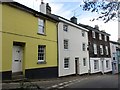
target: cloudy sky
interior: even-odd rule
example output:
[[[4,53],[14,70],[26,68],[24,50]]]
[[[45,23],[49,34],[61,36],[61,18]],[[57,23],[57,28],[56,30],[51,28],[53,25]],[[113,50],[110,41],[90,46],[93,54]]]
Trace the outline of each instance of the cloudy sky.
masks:
[[[116,21],[111,21],[105,24],[105,23],[102,22],[104,21],[97,21],[91,22],[90,19],[94,18],[92,17],[97,17],[97,14],[89,12],[82,11],[82,8],[80,8],[80,5],[84,4],[83,3],[82,1],[84,0],[71,0],[73,1],[67,0],[42,0],[46,3],[49,3],[50,7],[51,5],[52,13],[53,13],[57,15],[61,16],[67,19],[69,19],[73,16],[76,16],[78,19],[78,23],[80,23],[92,26],[94,27],[95,25],[99,25],[100,30],[104,30],[108,33],[111,34],[110,39],[110,40],[115,41],[117,41],[118,37],[118,22]],[[41,0],[13,0],[19,2],[38,11],[39,11],[39,6],[41,2]]]

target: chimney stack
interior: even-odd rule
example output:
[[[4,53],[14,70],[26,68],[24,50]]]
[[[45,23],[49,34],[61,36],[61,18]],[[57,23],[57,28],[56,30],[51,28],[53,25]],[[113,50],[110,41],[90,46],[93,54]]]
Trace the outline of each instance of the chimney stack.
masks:
[[[40,8],[40,12],[44,14],[46,14],[46,3],[43,2],[43,0],[41,0]]]
[[[44,3],[43,0],[41,0],[40,11],[41,13],[46,14],[51,14],[51,6],[50,8],[49,3]]]
[[[94,28],[99,30],[99,26],[97,25],[96,24]]]
[[[50,8],[49,3],[47,3],[46,6],[46,12],[47,14],[51,14],[51,6]]]
[[[77,24],[77,19],[74,15],[70,20],[72,20],[70,21],[76,24]]]

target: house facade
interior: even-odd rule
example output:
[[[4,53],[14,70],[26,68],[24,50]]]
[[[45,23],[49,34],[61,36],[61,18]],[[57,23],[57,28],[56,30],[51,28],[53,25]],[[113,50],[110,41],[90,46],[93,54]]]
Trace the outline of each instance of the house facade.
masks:
[[[119,52],[118,43],[116,42],[111,41],[110,43],[111,53],[112,67],[112,73],[114,74],[118,73],[118,65],[119,57],[118,59],[119,55],[119,54],[118,50]]]
[[[112,71],[111,58],[110,51],[110,47],[109,36],[111,36],[104,31],[100,31],[98,26],[96,25],[94,28],[90,26],[86,25],[79,24],[82,26],[88,29],[89,30],[88,35],[89,48],[90,64],[90,73],[95,73],[101,72],[103,73],[110,72]]]
[[[12,79],[12,77],[16,74],[21,74],[25,76],[23,77],[30,78],[44,78],[57,77],[58,75],[57,48],[57,20],[49,16],[29,8],[23,5],[16,2],[10,2],[8,3],[0,3],[0,7],[2,7],[2,29],[0,29],[0,42],[2,42],[0,45],[0,56],[1,54],[0,59],[2,56],[2,69],[0,73],[2,73],[2,79]]]
[[[88,30],[79,26],[78,24],[77,26],[77,19],[74,17],[71,18],[71,20],[68,20],[61,17],[59,17],[60,23],[59,21],[58,28],[58,55],[59,60],[58,64],[59,68],[59,77],[64,76],[70,75],[77,74],[81,75],[82,74],[88,73],[89,67],[89,54],[87,49],[88,41]]]

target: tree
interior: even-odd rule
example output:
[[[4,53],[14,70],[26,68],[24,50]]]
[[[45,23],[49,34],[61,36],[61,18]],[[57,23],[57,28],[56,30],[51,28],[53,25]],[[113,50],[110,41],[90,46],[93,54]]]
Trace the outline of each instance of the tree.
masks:
[[[119,9],[120,11],[120,2],[117,0],[83,0],[84,4],[79,6],[82,7],[83,11],[87,11],[96,12],[100,15],[96,18],[93,18],[91,21],[102,19],[104,22],[105,23],[106,23],[111,20],[116,20],[117,18],[117,21],[120,16]]]

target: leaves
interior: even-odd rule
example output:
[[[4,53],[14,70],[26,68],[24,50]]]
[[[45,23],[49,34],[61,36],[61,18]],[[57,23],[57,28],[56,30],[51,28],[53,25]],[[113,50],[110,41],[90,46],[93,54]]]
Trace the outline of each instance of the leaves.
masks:
[[[109,1],[111,0],[101,0],[103,1],[95,0],[91,1],[87,0],[85,2],[84,0],[84,5],[80,5],[81,8],[82,6],[83,11],[97,12],[101,15],[99,17],[95,19],[95,18],[92,20],[91,21],[97,20],[101,19],[106,23],[111,20],[115,20],[115,17],[117,20],[118,16],[120,16],[118,12],[118,11],[120,8],[120,2],[117,0],[112,1],[114,0]]]

